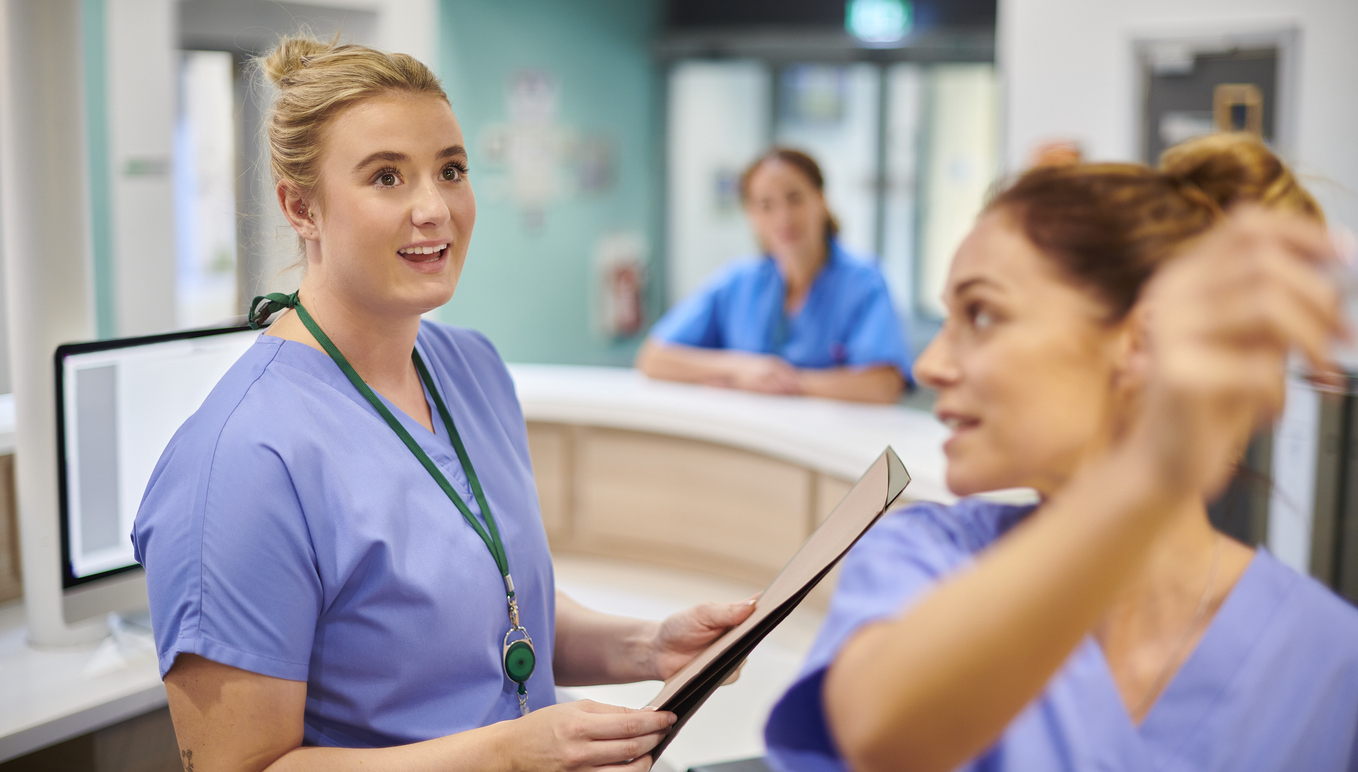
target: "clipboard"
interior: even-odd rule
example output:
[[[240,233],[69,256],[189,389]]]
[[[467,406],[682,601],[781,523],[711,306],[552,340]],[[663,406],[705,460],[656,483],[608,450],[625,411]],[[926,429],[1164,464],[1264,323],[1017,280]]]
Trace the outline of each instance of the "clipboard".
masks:
[[[788,616],[870,527],[893,505],[912,478],[892,448],[888,446],[762,593],[752,615],[739,625],[729,630],[667,681],[660,692],[647,706],[676,713],[677,720],[663,740],[651,752],[652,760],[657,759],[689,719],[770,632]]]

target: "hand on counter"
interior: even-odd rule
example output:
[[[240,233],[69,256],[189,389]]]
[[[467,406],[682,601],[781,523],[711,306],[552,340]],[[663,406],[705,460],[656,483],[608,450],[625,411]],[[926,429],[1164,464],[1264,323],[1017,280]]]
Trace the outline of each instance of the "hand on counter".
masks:
[[[789,395],[802,394],[801,381],[797,370],[778,356],[728,352],[729,366],[727,373],[708,379],[707,385],[739,389],[761,393]]]
[[[832,399],[885,404],[895,403],[907,387],[903,375],[892,365],[846,366],[815,369],[795,367],[779,356],[731,350],[710,349],[646,340],[636,359],[636,368],[651,378],[737,389],[767,394],[812,396]]]

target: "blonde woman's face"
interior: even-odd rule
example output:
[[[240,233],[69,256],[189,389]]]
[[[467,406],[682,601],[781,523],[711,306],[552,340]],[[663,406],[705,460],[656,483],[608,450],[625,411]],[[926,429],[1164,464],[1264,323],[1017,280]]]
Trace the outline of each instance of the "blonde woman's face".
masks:
[[[453,295],[465,260],[477,209],[467,174],[467,156],[462,132],[448,104],[438,97],[398,94],[365,100],[337,115],[323,136],[318,194],[310,207],[318,236],[308,247],[308,278],[353,305],[380,316],[399,316],[423,313],[446,303]]]
[[[984,215],[956,252],[944,292],[947,314],[942,329],[914,364],[915,379],[938,393],[934,413],[953,431],[945,444],[948,486],[959,496],[1009,487],[1032,487],[1047,495],[1060,488],[1081,464],[1107,446],[1128,403],[1114,386],[1126,365],[1131,323],[1105,323],[1106,309],[1088,293],[1058,276],[1055,268],[1001,211]]]

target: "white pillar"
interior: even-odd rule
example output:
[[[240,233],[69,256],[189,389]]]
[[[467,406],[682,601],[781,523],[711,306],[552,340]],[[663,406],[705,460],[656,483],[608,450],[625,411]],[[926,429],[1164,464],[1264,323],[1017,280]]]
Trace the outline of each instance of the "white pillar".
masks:
[[[70,628],[63,615],[57,488],[53,351],[60,343],[93,337],[87,172],[79,0],[6,0],[0,7],[0,229],[3,239],[11,360],[16,408],[16,483],[26,608],[32,642],[54,646],[102,635],[103,621]]]
[[[108,159],[112,213],[112,251],[116,328],[118,338],[169,332],[175,328],[176,261],[174,192],[171,172],[178,66],[174,0],[104,0],[105,63],[102,68],[107,92]]]

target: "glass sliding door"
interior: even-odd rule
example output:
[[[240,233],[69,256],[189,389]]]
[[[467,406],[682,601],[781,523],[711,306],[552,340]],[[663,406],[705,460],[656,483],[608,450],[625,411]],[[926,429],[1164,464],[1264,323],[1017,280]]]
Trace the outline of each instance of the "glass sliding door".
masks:
[[[237,234],[235,103],[234,65],[232,53],[217,51],[183,51],[180,60],[179,110],[174,139],[174,184],[176,219],[176,327],[183,328],[219,325],[242,310],[237,291]]]
[[[874,257],[878,252],[878,201],[881,71],[876,65],[862,63],[850,65],[796,64],[782,68],[779,74],[778,111],[774,142],[808,152],[820,165],[825,178],[827,202],[840,223],[840,240],[848,250],[864,257]]]
[[[915,263],[918,239],[918,199],[923,85],[927,70],[918,65],[904,62],[887,68],[886,109],[883,168],[884,172],[882,239],[880,266],[898,312],[906,321],[914,316],[917,305],[915,294]]]
[[[995,69],[990,64],[933,65],[925,82],[926,132],[920,160],[924,174],[921,196],[922,210],[916,296],[920,309],[929,317],[940,318],[945,312],[940,298],[953,254],[975,220],[998,173],[998,96]]]
[[[828,203],[840,222],[842,243],[852,252],[878,261],[916,352],[934,332],[944,312],[940,297],[952,255],[972,225],[999,170],[999,112],[996,70],[991,63],[855,63],[680,60],[672,67],[669,84],[668,191],[668,300],[672,304],[693,291],[709,273],[726,261],[756,249],[739,204],[738,173],[771,143],[790,146],[810,153],[823,168]]]
[[[671,305],[694,291],[713,270],[734,257],[755,252],[757,248],[741,210],[738,187],[740,172],[768,143],[771,106],[771,79],[768,67],[756,61],[685,61],[674,65],[669,82],[667,170],[668,221],[667,226],[667,297]]]

